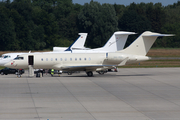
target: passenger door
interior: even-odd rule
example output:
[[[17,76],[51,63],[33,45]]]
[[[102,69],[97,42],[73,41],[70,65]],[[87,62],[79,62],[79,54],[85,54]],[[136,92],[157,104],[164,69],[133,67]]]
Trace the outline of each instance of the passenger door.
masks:
[[[32,55],[28,56],[28,65],[34,65],[34,57],[35,56]]]

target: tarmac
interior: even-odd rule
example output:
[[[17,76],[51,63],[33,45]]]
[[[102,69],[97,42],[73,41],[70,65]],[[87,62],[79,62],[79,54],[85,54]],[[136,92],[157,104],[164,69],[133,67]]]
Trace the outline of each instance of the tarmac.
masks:
[[[55,75],[52,77],[49,75],[45,75],[41,78],[29,78],[26,72],[21,78],[17,78],[16,75],[0,75],[0,120],[180,120],[180,68],[123,68],[118,70],[118,72],[109,72],[103,75],[94,72],[94,77],[88,77],[84,72],[72,74],[73,75],[62,74],[61,76]]]

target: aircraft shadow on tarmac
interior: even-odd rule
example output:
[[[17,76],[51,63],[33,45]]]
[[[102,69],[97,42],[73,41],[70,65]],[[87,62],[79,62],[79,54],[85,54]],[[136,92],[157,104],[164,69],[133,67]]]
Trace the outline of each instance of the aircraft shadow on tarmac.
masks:
[[[155,76],[152,74],[130,74],[126,75],[115,75],[118,76],[124,76],[122,77],[129,76]]]
[[[85,74],[79,74],[81,75],[75,74],[73,75],[65,75],[61,76],[63,75],[59,76],[53,76],[54,77],[59,77],[57,78],[64,77],[77,77],[75,78],[80,77],[85,77],[89,78],[98,77],[125,77],[128,76],[126,77],[131,76],[155,76],[152,74],[128,74],[122,75],[124,74],[119,75],[115,74],[103,74],[105,75],[94,74],[94,76],[90,77],[89,77]],[[51,77],[51,76],[47,76],[47,77]]]
[[[85,77],[89,78],[98,77],[121,77],[136,76],[154,76],[154,74],[132,74],[134,73],[130,74],[109,74],[107,73],[102,75],[98,74],[95,74],[91,77],[89,77],[85,74],[79,74],[65,75],[67,74],[62,75],[58,76],[60,75],[49,76],[51,75],[43,75],[43,77],[36,77],[38,78],[36,79],[47,78],[54,78],[69,77],[76,77],[74,78],[81,77]],[[17,78],[17,76],[13,76],[12,75],[4,77],[5,78]],[[30,78],[32,77],[30,77],[26,75],[22,75],[21,78],[18,79],[25,78]],[[36,78],[35,76],[33,77],[32,78]]]

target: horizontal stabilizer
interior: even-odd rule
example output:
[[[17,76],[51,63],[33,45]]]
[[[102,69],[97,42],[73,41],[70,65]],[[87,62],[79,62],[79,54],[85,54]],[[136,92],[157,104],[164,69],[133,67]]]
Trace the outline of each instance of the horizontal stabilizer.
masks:
[[[118,31],[113,34],[118,35],[126,35],[137,34],[134,32],[130,32],[122,31]]]
[[[158,33],[153,35],[151,34],[147,35],[149,34],[142,35],[145,36],[154,36],[158,37],[169,36],[176,36],[173,34],[160,34]]]

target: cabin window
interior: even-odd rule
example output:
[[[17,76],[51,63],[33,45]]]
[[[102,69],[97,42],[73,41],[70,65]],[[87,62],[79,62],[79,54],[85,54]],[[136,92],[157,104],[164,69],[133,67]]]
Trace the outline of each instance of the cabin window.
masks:
[[[86,58],[83,59],[86,61]]]
[[[41,61],[43,61],[43,58],[41,58]]]
[[[77,61],[77,58],[75,58],[75,61]]]
[[[91,60],[91,58],[88,59]]]
[[[48,61],[48,58],[46,58],[46,61]]]
[[[53,58],[51,58],[51,61],[53,61]]]
[[[57,58],[54,59],[57,61]]]
[[[70,61],[72,61],[72,58],[70,58]]]
[[[65,58],[65,61],[67,61],[67,58]]]
[[[78,59],[81,61],[81,58]]]
[[[64,59],[60,58],[61,61]]]
[[[120,57],[119,55],[119,59],[122,59],[121,55]]]

